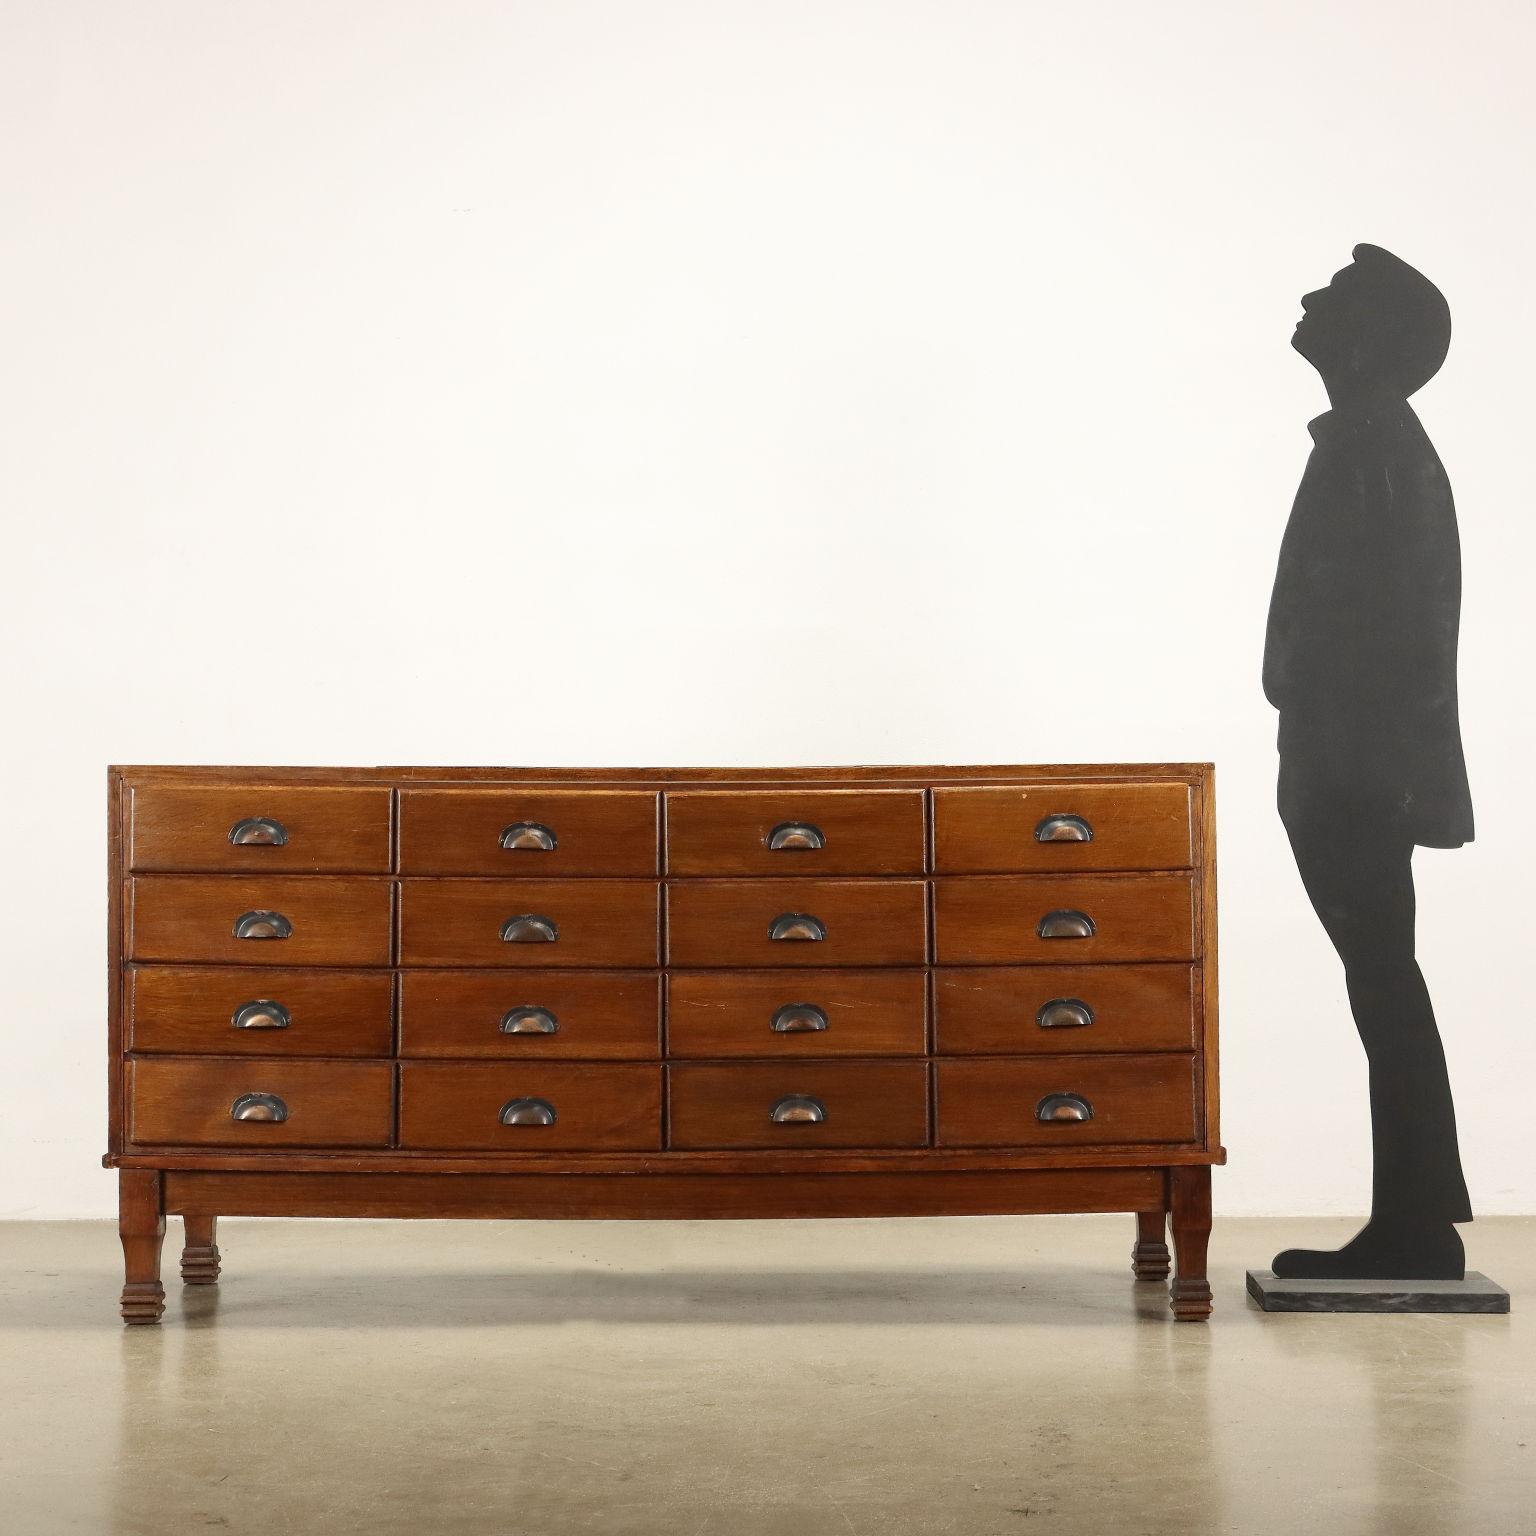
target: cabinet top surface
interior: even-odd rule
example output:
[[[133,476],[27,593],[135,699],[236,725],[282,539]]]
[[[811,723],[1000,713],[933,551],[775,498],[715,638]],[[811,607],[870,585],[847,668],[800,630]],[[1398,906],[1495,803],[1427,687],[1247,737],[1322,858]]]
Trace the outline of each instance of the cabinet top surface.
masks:
[[[1211,780],[1215,767],[1208,763],[1127,763],[1123,764],[786,766],[780,767],[487,767],[355,766],[343,767],[172,765],[113,765],[108,773],[131,783],[239,781],[366,784],[506,784],[511,783],[672,785],[831,784],[953,784],[1040,781],[1103,781],[1178,780],[1200,784]]]

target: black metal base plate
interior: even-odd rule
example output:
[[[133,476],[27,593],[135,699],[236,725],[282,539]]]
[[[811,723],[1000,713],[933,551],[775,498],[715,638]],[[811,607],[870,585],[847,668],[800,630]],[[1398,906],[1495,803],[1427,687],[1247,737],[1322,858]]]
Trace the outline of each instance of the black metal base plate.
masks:
[[[1463,1280],[1278,1278],[1268,1269],[1247,1271],[1247,1291],[1265,1312],[1428,1313],[1501,1314],[1510,1312],[1509,1292],[1479,1272],[1467,1272]]]

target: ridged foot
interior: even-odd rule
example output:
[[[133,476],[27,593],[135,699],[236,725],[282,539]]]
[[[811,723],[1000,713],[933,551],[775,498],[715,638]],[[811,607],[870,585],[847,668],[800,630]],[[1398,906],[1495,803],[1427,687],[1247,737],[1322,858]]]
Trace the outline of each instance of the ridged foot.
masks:
[[[1212,1310],[1212,1292],[1209,1283],[1203,1280],[1175,1280],[1170,1291],[1170,1305],[1175,1319],[1179,1321],[1204,1321],[1210,1317]]]
[[[211,1285],[217,1283],[220,1275],[220,1253],[217,1245],[184,1247],[181,1260],[181,1277],[184,1284],[193,1285]]]
[[[1169,1248],[1165,1242],[1138,1240],[1132,1247],[1132,1268],[1135,1279],[1139,1281],[1166,1281],[1172,1268]]]
[[[132,1325],[158,1324],[164,1311],[164,1287],[159,1281],[126,1284],[123,1289],[120,1302],[121,1315],[125,1324]]]

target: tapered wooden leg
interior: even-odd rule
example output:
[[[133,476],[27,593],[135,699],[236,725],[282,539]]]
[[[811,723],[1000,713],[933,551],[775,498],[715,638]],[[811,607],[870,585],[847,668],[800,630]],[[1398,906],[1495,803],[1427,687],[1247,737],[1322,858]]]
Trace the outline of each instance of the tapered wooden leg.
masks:
[[[1176,1320],[1201,1321],[1209,1317],[1212,1309],[1211,1291],[1207,1278],[1207,1253],[1211,1224],[1211,1179],[1209,1166],[1184,1166],[1169,1170],[1171,1193],[1171,1224],[1176,1266],[1171,1292],[1171,1307]]]
[[[220,1272],[220,1254],[216,1242],[216,1217],[189,1215],[184,1216],[184,1246],[181,1259],[181,1276],[183,1283],[191,1285],[211,1285],[217,1283]]]
[[[1137,1234],[1132,1253],[1133,1274],[1138,1281],[1167,1281],[1170,1269],[1170,1255],[1166,1240],[1167,1212],[1160,1209],[1136,1213]]]
[[[164,1292],[160,1277],[161,1252],[166,1227],[162,1199],[162,1174],[157,1170],[119,1169],[119,1228],[125,1263],[125,1281],[120,1304],[123,1321],[128,1324],[157,1324],[164,1310]]]

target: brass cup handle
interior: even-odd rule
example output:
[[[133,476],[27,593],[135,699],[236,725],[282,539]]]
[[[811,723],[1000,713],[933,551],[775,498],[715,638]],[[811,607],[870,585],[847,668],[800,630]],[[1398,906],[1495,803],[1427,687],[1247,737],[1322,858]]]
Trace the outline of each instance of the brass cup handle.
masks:
[[[770,941],[813,942],[825,941],[827,935],[826,927],[818,918],[809,914],[786,912],[774,919],[769,930]]]
[[[233,1101],[230,1112],[231,1120],[243,1122],[284,1123],[289,1117],[289,1110],[284,1100],[275,1094],[260,1092],[242,1094]]]
[[[1035,1120],[1044,1123],[1069,1122],[1078,1123],[1092,1120],[1094,1113],[1091,1103],[1081,1095],[1067,1092],[1059,1092],[1046,1095],[1039,1100],[1035,1109]]]
[[[510,1100],[504,1104],[499,1113],[499,1123],[506,1126],[553,1126],[557,1121],[557,1111],[549,1101],[534,1097],[524,1097]]]
[[[510,1009],[501,1018],[499,1029],[502,1034],[527,1034],[552,1035],[558,1032],[559,1026],[556,1016],[549,1010],[541,1007],[522,1006]]]
[[[233,938],[245,940],[282,940],[292,936],[293,926],[290,920],[280,912],[264,910],[253,910],[245,913],[236,919],[232,930]]]
[[[1096,927],[1092,918],[1083,912],[1073,909],[1058,909],[1046,913],[1039,921],[1037,928],[1038,937],[1045,940],[1064,939],[1084,939],[1094,937]]]
[[[501,926],[500,937],[505,943],[553,943],[558,941],[558,927],[552,919],[534,914],[523,914],[509,917]]]
[[[271,817],[260,816],[244,818],[234,823],[228,834],[228,840],[231,844],[239,846],[255,845],[284,846],[290,841],[288,831],[282,823]]]
[[[829,1028],[829,1020],[823,1009],[811,1004],[788,1004],[778,1008],[771,1017],[770,1026],[774,1032],[783,1033],[824,1032]]]
[[[231,1019],[232,1027],[239,1029],[251,1029],[260,1030],[289,1028],[292,1022],[289,1010],[281,1003],[268,1000],[251,1000],[236,1009]]]
[[[1057,998],[1047,1002],[1037,1011],[1036,1020],[1038,1026],[1045,1029],[1086,1027],[1094,1023],[1095,1017],[1094,1011],[1088,1003],[1076,998]]]
[[[509,825],[500,834],[499,844],[504,849],[518,851],[554,851],[557,846],[557,838],[553,829],[542,823],[520,820]]]
[[[792,1094],[782,1098],[775,1103],[770,1111],[769,1118],[773,1124],[824,1123],[827,1117],[825,1105],[813,1096]]]
[[[1071,814],[1052,814],[1043,818],[1036,826],[1034,834],[1036,842],[1092,842],[1094,835],[1091,824],[1082,817]]]
[[[768,837],[768,848],[773,851],[806,851],[819,850],[825,848],[825,836],[821,830],[813,824],[793,821],[781,823],[773,828]]]

